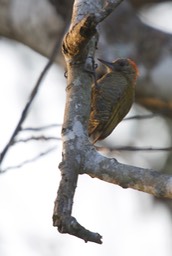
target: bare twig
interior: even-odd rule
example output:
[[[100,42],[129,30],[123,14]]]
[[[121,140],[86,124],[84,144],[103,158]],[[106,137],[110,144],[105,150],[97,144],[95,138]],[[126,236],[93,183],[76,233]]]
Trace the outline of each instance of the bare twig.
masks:
[[[4,173],[9,170],[14,169],[18,169],[22,167],[27,164],[32,163],[36,161],[42,157],[49,154],[50,153],[57,149],[57,146],[55,146],[43,152],[32,158],[22,162],[22,163],[19,164],[14,166],[11,166],[1,170],[1,173]]]
[[[148,146],[144,147],[132,146],[123,146],[107,147],[95,146],[97,151],[101,151],[105,150],[109,152],[118,151],[153,151],[172,151],[172,146],[168,147],[154,147]],[[18,143],[24,143],[32,141],[46,141],[53,140],[58,141],[56,140],[61,140],[61,138],[50,136],[34,136],[27,138],[23,139],[15,140],[11,146]]]
[[[63,125],[61,124],[48,124],[50,125],[46,125],[41,127],[30,127],[22,128],[22,132],[24,132],[27,131],[25,132],[32,131],[37,132],[49,129],[60,127]],[[153,118],[157,116],[157,114],[153,113],[149,114],[139,115],[136,115],[124,118],[123,121],[132,120],[136,120],[134,119],[138,120],[147,119]]]
[[[50,137],[42,136],[33,136],[31,137],[23,139],[15,140],[14,140],[13,144],[11,146],[18,143],[25,143],[31,141],[45,141],[54,140],[58,141],[56,140],[61,140],[61,138],[56,137],[52,137],[48,136]]]
[[[25,106],[23,110],[20,118],[12,135],[8,142],[4,148],[0,155],[0,163],[2,166],[2,162],[9,148],[13,143],[15,138],[20,131],[21,131],[22,125],[26,118],[30,109],[32,103],[34,99],[37,94],[40,87],[42,81],[45,76],[45,75],[53,63],[54,61],[59,48],[60,43],[58,39],[58,43],[55,46],[53,50],[49,60],[39,77],[31,93],[28,101]]]
[[[137,147],[131,146],[117,146],[113,147],[97,147],[95,148],[99,151],[101,151],[105,150],[109,152],[118,151],[153,151],[151,152],[158,151],[172,151],[172,146],[170,147],[139,147],[135,146]]]
[[[40,127],[30,127],[22,128],[22,132],[25,131],[23,132],[28,131],[32,131],[37,132],[48,129],[60,127],[62,125],[60,124],[51,124],[49,125],[48,125]]]
[[[157,114],[152,113],[150,114],[140,115],[136,115],[129,117],[124,118],[123,121],[133,120],[137,119],[136,120],[148,119],[153,118],[157,116]]]

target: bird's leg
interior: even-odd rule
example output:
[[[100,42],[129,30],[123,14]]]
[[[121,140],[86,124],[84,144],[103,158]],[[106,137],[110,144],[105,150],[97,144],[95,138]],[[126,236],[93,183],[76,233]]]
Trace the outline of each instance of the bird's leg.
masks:
[[[91,76],[92,74],[95,86],[97,86],[97,80],[96,73],[95,71],[98,65],[96,64],[94,58],[90,57],[87,57],[87,61],[85,65],[85,69],[87,73],[88,72]]]

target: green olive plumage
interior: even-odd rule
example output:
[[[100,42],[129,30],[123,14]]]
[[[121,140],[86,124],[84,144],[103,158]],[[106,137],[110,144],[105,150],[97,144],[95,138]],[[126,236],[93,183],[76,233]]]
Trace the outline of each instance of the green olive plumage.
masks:
[[[101,78],[92,86],[91,101],[91,109],[88,127],[88,132],[94,144],[97,140],[101,140],[109,136],[114,129],[122,120],[126,115],[129,111],[133,103],[135,94],[135,88],[136,80],[138,73],[137,67],[135,63],[129,59],[119,59],[114,62],[110,63],[103,60],[100,60],[103,64],[107,66],[107,73]]]

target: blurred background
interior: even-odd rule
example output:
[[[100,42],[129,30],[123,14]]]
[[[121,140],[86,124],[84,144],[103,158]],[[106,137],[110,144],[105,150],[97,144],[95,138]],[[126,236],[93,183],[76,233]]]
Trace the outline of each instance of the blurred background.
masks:
[[[85,255],[152,256],[171,256],[172,252],[172,206],[170,200],[159,200],[147,194],[129,189],[125,190],[118,186],[108,184],[85,175],[80,176],[74,200],[73,215],[83,226],[103,236],[103,245],[88,243],[87,244],[75,237],[60,234],[52,225],[53,207],[60,179],[58,165],[61,160],[61,154],[62,144],[60,139],[61,127],[64,112],[66,80],[64,74],[65,68],[63,59],[59,51],[56,61],[46,76],[37,95],[27,118],[24,124],[24,128],[33,127],[52,126],[48,129],[37,131],[22,131],[17,138],[20,142],[11,147],[3,162],[1,169],[6,171],[0,175],[0,256],[20,255],[24,256]],[[128,116],[141,115],[156,113],[152,118],[128,120],[122,121],[111,135],[99,145],[112,148],[117,146],[160,147],[171,147],[171,133],[172,127],[171,120],[172,112],[171,108],[172,82],[171,66],[172,58],[171,54],[172,46],[172,1],[146,1],[148,5],[132,0],[122,5],[100,26],[100,44],[97,52],[98,56],[110,61],[117,57],[132,57],[138,64],[140,71],[136,100]],[[10,17],[13,23],[13,27],[7,25],[1,11],[7,12],[8,8],[0,2],[0,21],[1,25],[0,30],[1,35],[0,46],[0,68],[1,72],[0,81],[0,114],[1,118],[0,153],[8,141],[20,117],[21,113],[40,74],[46,64],[53,45],[57,38],[55,31],[56,26],[52,27],[51,22],[58,20],[58,31],[62,32],[67,28],[71,10],[71,2],[67,1],[47,1],[39,0],[36,5],[31,0],[22,5],[20,1],[11,1]],[[169,151],[136,151],[132,152],[116,150],[112,153],[107,150],[103,154],[116,157],[118,161],[125,163],[170,173],[172,157]],[[34,136],[44,136],[50,139],[23,141]],[[41,25],[49,32],[49,37],[40,32]],[[34,9],[30,18],[26,18],[31,4]],[[45,43],[39,39],[46,37]],[[28,26],[24,27],[24,22],[28,22]],[[53,20],[48,20],[49,14]],[[46,151],[51,151],[41,157]],[[21,30],[16,30],[18,25]],[[127,18],[129,22],[125,26]],[[51,28],[54,32],[50,33]]]

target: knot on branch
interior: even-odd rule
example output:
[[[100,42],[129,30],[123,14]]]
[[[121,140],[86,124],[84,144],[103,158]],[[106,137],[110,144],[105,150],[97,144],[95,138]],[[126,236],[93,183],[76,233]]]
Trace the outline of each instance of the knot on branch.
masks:
[[[96,22],[95,15],[93,14],[91,14],[85,17],[80,21],[72,27],[72,29],[68,32],[64,38],[62,46],[62,50],[64,55],[69,58],[74,57],[79,54],[80,54],[84,51],[87,44],[93,35],[94,36],[97,32],[96,27],[97,23]]]

